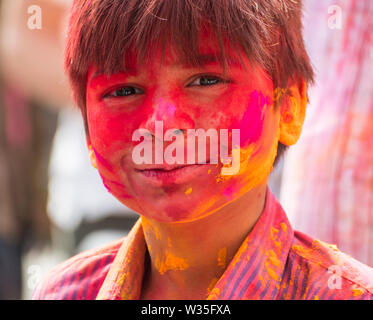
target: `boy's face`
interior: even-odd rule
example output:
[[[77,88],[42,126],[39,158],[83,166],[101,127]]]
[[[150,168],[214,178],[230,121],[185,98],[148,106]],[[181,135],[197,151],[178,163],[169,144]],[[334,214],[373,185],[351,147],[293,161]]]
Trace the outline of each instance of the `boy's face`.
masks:
[[[89,129],[88,144],[92,146],[96,157],[97,168],[105,185],[114,196],[127,206],[145,217],[165,222],[190,221],[204,216],[233,201],[245,193],[266,181],[271,170],[276,154],[279,135],[280,112],[274,109],[272,100],[274,87],[270,78],[261,68],[253,69],[245,55],[241,55],[246,68],[237,63],[240,59],[233,53],[228,53],[230,62],[224,75],[222,64],[213,60],[213,49],[218,45],[207,36],[201,38],[200,54],[205,57],[206,64],[200,67],[187,66],[180,62],[172,47],[167,47],[163,62],[159,50],[147,64],[133,64],[129,70],[107,77],[91,66],[87,79],[87,118]],[[239,170],[237,174],[221,176],[222,163],[191,165],[165,173],[162,169],[169,169],[167,163],[155,164],[154,160],[155,148],[155,139],[162,139],[155,131],[155,121],[161,121],[164,133],[171,128],[184,130],[180,141],[185,143],[185,159],[188,152],[186,135],[188,129],[216,130],[219,135],[220,129],[227,129],[230,134],[233,129],[240,129],[240,147]],[[133,152],[141,141],[133,141],[133,132],[142,128],[153,134],[152,139],[153,164],[136,164],[133,159]],[[209,159],[209,139],[207,139],[206,159]],[[172,143],[164,141],[162,152]],[[228,143],[228,152],[232,151],[232,144]],[[199,152],[196,147],[196,160]],[[160,170],[149,170],[156,167]]]

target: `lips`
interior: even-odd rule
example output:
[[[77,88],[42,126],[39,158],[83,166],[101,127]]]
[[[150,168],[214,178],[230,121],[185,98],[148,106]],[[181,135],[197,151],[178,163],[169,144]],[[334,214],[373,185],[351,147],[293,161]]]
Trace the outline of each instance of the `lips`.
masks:
[[[203,172],[208,170],[209,164],[192,164],[182,165],[177,165],[168,166],[162,165],[149,165],[145,167],[135,169],[135,171],[139,173],[139,178],[145,183],[149,183],[154,186],[162,186],[178,184],[183,184],[189,182],[202,174]]]
[[[145,166],[140,168],[136,168],[137,171],[148,171],[152,170],[159,171],[169,171],[176,170],[187,166],[189,165],[159,165],[157,166],[154,165],[150,166]]]
[[[165,171],[170,171],[180,169],[186,167],[198,165],[202,165],[209,164],[209,161],[211,160],[207,160],[203,163],[199,163],[185,164],[175,164],[171,165],[167,164],[153,165],[145,165],[135,168],[135,170],[140,171],[152,170]]]

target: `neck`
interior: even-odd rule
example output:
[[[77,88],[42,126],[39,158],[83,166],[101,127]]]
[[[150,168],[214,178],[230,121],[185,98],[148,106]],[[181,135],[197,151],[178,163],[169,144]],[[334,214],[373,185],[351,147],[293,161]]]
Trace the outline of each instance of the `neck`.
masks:
[[[184,223],[164,223],[142,217],[142,224],[152,266],[144,277],[142,295],[146,299],[190,299],[207,298],[209,292],[217,281],[222,275],[242,243],[259,218],[264,207],[266,192],[266,183],[249,191],[238,199],[210,215],[195,221]]]

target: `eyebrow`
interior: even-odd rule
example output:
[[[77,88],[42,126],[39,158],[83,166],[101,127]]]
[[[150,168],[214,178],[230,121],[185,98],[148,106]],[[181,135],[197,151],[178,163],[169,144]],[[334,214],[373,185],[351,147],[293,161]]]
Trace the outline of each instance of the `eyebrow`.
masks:
[[[88,82],[89,83],[93,82],[93,81],[101,76],[105,75],[105,73],[104,71],[100,69],[101,70],[97,70],[90,78]],[[117,73],[126,73],[134,71],[134,68],[129,67],[127,68],[123,68]]]

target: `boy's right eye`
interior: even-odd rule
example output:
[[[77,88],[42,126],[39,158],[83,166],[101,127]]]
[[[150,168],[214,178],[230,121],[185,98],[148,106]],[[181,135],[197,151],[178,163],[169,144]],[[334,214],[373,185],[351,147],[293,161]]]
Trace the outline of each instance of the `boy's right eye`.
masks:
[[[104,98],[114,98],[127,97],[132,95],[144,93],[143,92],[141,89],[135,87],[129,86],[124,86],[115,89],[104,95]]]

